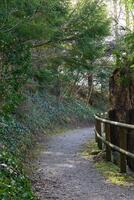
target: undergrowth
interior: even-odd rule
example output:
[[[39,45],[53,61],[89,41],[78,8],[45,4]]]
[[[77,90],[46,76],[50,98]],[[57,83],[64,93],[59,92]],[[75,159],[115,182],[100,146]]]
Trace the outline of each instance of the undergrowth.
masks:
[[[32,192],[30,183],[28,179],[24,174],[23,170],[22,169],[22,165],[15,156],[14,156],[6,150],[2,149],[0,155],[0,199],[3,200],[37,200],[37,199],[33,194]]]
[[[88,124],[92,122],[93,122],[94,118],[94,116],[93,116],[96,111],[94,108],[90,107],[86,104],[79,100],[71,98],[66,98],[62,100],[58,101],[57,100],[55,96],[47,94],[48,93],[38,93],[40,92],[33,94],[28,93],[27,96],[26,101],[22,108],[21,108],[23,112],[20,112],[20,109],[17,114],[18,116],[29,129],[35,132],[41,131],[43,132],[48,130],[49,129],[55,129],[55,127],[65,127],[70,126],[72,125],[76,127],[82,124]]]
[[[33,195],[31,188],[30,182],[28,178],[23,171],[23,163],[25,156],[26,153],[31,146],[32,144],[32,134],[22,123],[18,121],[12,116],[8,117],[5,118],[1,117],[1,121],[2,123],[0,129],[0,200],[34,200],[38,199]]]

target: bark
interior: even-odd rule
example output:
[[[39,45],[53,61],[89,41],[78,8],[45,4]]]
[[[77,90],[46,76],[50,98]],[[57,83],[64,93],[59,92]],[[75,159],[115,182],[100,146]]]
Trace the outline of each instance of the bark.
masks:
[[[134,124],[134,71],[130,70],[132,69],[125,68],[123,69],[116,69],[113,74],[113,75],[110,79],[110,106],[109,115],[110,119],[115,121],[124,122],[132,124]],[[129,133],[127,137],[128,146],[127,147],[130,152],[134,153],[134,134],[132,134],[133,131],[128,130],[128,134]],[[114,144],[119,145],[119,133],[117,128],[113,127],[111,127],[111,139]],[[134,162],[132,159],[128,159],[128,164],[131,169],[134,170]]]
[[[88,75],[88,92],[87,103],[91,105],[92,105],[91,96],[92,96],[93,88],[93,76],[90,72]]]
[[[75,93],[77,83],[79,80],[79,78],[80,72],[77,72],[77,74],[73,83],[68,94],[71,96]]]

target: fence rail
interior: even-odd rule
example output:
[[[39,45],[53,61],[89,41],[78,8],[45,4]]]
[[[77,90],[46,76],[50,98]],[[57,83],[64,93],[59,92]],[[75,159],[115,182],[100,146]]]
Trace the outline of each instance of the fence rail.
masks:
[[[110,120],[106,118],[107,116],[106,112],[105,114],[98,115],[100,114],[95,115],[95,121],[96,119],[95,127],[95,131],[96,141],[98,144],[99,149],[103,149],[103,143],[105,144],[106,152],[106,160],[108,161],[112,161],[112,150],[114,150],[120,153],[120,171],[121,173],[125,173],[127,169],[127,157],[134,159],[134,154],[131,152],[127,151],[127,134],[128,134],[127,130],[134,130],[134,125],[124,123],[113,121]],[[115,127],[118,127],[119,131],[119,146],[116,145],[111,142],[111,128],[110,130],[111,125]]]

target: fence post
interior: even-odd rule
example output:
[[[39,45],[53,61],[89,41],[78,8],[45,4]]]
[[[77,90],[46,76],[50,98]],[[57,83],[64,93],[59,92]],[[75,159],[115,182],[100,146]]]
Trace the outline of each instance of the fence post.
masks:
[[[127,137],[125,128],[119,128],[119,138],[120,148],[125,149],[123,150],[127,150]],[[126,155],[120,153],[120,172],[122,173],[126,173],[126,165],[127,167],[126,159]]]
[[[96,121],[96,130],[100,136],[101,134],[102,136],[101,129],[101,122],[97,120]],[[96,139],[98,144],[99,149],[103,150],[102,149],[102,141],[98,138]]]
[[[106,141],[111,142],[110,128],[110,125],[109,124],[105,124],[105,132],[106,136],[105,134],[106,140]],[[106,159],[107,161],[111,161],[111,147],[108,146],[110,145],[106,145]]]
[[[99,131],[97,129],[98,125],[98,121],[99,120],[95,119],[95,131],[96,129],[95,134],[95,139],[96,143],[98,143],[98,139],[97,136],[96,131]]]

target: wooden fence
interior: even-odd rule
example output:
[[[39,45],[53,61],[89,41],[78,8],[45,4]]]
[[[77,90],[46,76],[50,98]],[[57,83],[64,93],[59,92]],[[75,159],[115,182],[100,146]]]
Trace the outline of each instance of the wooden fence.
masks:
[[[95,121],[96,119],[95,127],[95,131],[96,141],[98,144],[99,149],[103,149],[104,144],[105,144],[106,152],[106,160],[108,161],[112,161],[112,150],[116,151],[120,153],[120,161],[119,159],[120,167],[120,171],[121,173],[125,173],[127,169],[127,157],[134,159],[134,154],[128,151],[127,150],[127,137],[128,131],[129,129],[134,130],[134,125],[117,122],[107,119],[107,113],[99,115],[100,114],[95,115]],[[119,131],[119,146],[112,144],[111,139],[111,132],[110,125],[118,127]]]

